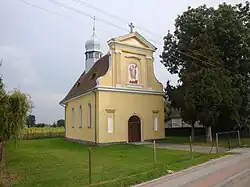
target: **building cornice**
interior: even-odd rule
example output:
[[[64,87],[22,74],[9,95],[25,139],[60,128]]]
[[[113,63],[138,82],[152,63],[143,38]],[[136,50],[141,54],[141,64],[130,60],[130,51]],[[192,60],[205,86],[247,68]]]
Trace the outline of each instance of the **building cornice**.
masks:
[[[122,46],[128,47],[132,49],[140,49],[142,51],[149,52],[147,51],[154,52],[154,50],[149,48],[147,48],[136,46],[131,45],[118,42],[114,41],[110,41],[109,43],[108,41],[108,45],[112,45],[113,43],[113,45]]]
[[[117,88],[111,87],[101,87],[97,86],[92,89],[91,89],[84,93],[75,97],[69,99],[63,102],[62,104],[66,104],[68,102],[76,99],[86,95],[90,94],[94,91],[106,91],[113,92],[130,93],[142,94],[155,95],[159,95],[164,96],[165,93],[162,91],[163,92],[152,90],[136,89],[121,88],[115,87]]]

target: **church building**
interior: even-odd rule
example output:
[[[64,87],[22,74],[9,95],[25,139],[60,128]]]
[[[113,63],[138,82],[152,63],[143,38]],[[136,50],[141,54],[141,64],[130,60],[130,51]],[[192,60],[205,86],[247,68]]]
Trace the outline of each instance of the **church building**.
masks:
[[[123,36],[112,38],[107,41],[109,48],[108,54],[104,55],[101,50],[101,46],[94,34],[91,39],[85,43],[86,53],[85,69],[64,99],[60,103],[65,109],[66,135],[66,139],[85,142],[102,143],[125,142],[142,142],[147,140],[160,139],[165,137],[164,120],[164,114],[163,85],[155,78],[153,67],[154,60],[153,55],[157,48],[153,45],[137,32],[134,32],[131,26],[131,32]]]

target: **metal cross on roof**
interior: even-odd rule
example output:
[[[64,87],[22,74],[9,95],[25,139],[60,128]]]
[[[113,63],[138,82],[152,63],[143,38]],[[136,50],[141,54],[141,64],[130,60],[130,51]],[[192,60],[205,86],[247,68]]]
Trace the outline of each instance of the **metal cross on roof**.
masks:
[[[128,25],[130,28],[130,33],[134,32],[133,31],[133,27],[134,29],[135,27],[132,22]]]

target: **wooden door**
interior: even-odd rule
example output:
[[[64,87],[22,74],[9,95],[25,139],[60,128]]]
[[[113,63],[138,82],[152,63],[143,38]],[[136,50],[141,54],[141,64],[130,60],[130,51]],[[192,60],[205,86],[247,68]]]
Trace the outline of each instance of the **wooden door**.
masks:
[[[128,122],[128,141],[131,142],[140,142],[141,140],[141,125],[140,118],[137,116],[134,116],[130,117],[130,118]]]

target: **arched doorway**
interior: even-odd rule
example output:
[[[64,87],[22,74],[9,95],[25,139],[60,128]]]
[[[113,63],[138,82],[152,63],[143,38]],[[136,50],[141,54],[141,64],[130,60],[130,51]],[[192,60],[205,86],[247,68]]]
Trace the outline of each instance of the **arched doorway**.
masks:
[[[134,115],[130,117],[128,121],[128,141],[131,142],[140,142],[141,140],[141,122],[139,117],[135,115]]]

